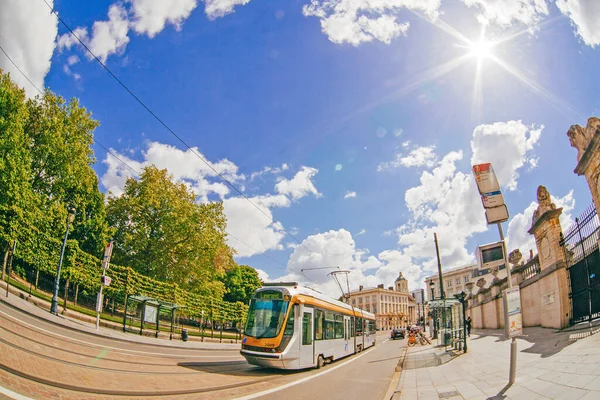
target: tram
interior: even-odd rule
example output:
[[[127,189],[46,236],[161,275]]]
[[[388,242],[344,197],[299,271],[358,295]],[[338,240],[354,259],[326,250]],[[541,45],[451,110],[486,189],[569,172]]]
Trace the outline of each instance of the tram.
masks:
[[[339,301],[331,299],[312,289],[300,286],[296,283],[266,283],[254,293],[250,305],[242,345],[241,353],[250,364],[281,369],[301,369],[314,367],[319,368],[328,362],[356,353],[375,345],[376,332],[374,315]]]

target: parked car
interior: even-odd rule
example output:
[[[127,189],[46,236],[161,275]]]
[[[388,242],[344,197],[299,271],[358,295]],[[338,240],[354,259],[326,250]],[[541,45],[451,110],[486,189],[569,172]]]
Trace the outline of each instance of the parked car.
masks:
[[[393,329],[391,332],[391,339],[398,339],[396,338],[404,339],[405,337],[405,330],[403,329]]]

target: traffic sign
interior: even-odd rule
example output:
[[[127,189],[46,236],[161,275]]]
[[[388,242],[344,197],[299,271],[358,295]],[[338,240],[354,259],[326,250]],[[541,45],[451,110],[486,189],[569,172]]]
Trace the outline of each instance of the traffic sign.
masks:
[[[111,278],[108,276],[104,275],[101,277],[101,281],[102,285],[107,286],[109,286],[111,282]]]
[[[480,194],[499,191],[500,187],[498,182],[494,171],[490,163],[484,163],[482,164],[474,165],[473,170],[478,188]]]
[[[102,262],[102,265],[103,269],[108,269],[113,247],[113,242],[109,242],[106,246],[105,251]]]
[[[485,208],[485,215],[488,225],[491,224],[508,221],[509,215],[507,207],[504,203],[500,206],[491,208]]]
[[[482,198],[483,204],[485,208],[491,208],[498,207],[504,205],[504,199],[502,194],[501,191],[494,191],[496,192],[491,192],[482,194]]]

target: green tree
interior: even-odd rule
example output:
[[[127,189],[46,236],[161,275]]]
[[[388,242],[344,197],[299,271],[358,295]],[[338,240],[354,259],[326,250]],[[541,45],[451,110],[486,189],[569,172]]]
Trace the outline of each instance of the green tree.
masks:
[[[64,224],[67,208],[71,206],[76,208],[77,214],[70,237],[78,242],[81,249],[95,255],[100,255],[109,234],[104,204],[104,196],[99,190],[97,176],[92,166],[96,161],[92,148],[93,140],[93,132],[99,124],[86,109],[80,106],[77,99],[73,99],[68,103],[61,97],[47,90],[41,99],[27,101],[28,117],[24,128],[31,143],[31,189],[44,199],[42,207],[44,213],[49,219],[48,224],[53,236],[60,236],[64,230]]]
[[[226,219],[224,215],[222,203],[198,204],[194,193],[184,183],[175,183],[167,171],[152,166],[144,169],[138,180],[131,178],[127,180],[123,194],[119,197],[108,197],[107,213],[110,226],[114,227],[115,248],[113,254],[113,261],[118,264],[131,266],[134,270],[150,277],[178,284],[183,288],[203,294],[210,294],[221,297],[225,290],[218,278],[234,265],[232,250],[225,243]]]
[[[225,300],[231,302],[243,302],[244,304],[248,304],[255,290],[262,286],[262,283],[255,268],[245,265],[238,265],[226,272],[224,279],[224,283],[227,290],[224,297]]]
[[[0,71],[0,242],[2,250],[5,250],[8,243],[17,238],[19,229],[23,222],[25,211],[29,209],[32,204],[33,196],[30,185],[31,163],[30,143],[26,134],[24,127],[28,114],[24,90],[19,88],[10,80],[10,76]]]

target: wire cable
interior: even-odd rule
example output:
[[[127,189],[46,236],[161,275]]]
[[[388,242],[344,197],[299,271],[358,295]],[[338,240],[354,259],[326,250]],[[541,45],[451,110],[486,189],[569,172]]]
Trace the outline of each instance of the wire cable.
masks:
[[[252,246],[233,235],[227,232],[227,236],[229,236],[241,243],[245,245],[257,253],[260,254],[273,262],[278,265],[278,269],[285,269],[286,266],[269,256],[264,253],[256,249]],[[43,96],[44,93],[36,86],[24,72],[14,61],[6,52],[0,44],[0,50],[17,70],[21,73],[26,80]],[[102,148],[129,169],[137,175],[141,174],[128,164],[118,157],[109,149],[99,142],[94,138],[94,142]]]
[[[208,161],[198,153],[189,145],[155,113],[131,90],[106,66],[74,32],[71,28],[61,17],[58,13],[46,0],[42,0],[55,15],[61,23],[82,46],[106,71],[123,89],[127,92],[158,122],[192,153],[204,163],[224,182],[236,192],[251,204],[261,213],[270,220],[272,224],[277,225],[289,236],[315,256],[324,264],[330,266],[323,258],[314,252],[290,232],[280,223],[276,221],[260,207],[255,203],[221,173],[216,170]]]
[[[42,97],[45,93],[38,87],[34,84],[28,76],[14,61],[7,53],[0,44],[0,50],[11,63],[21,74],[39,93]],[[137,175],[140,175],[140,173],[113,153],[111,150],[106,147],[96,139],[94,138],[94,142],[102,148],[109,154],[111,155],[121,163],[128,168]]]

